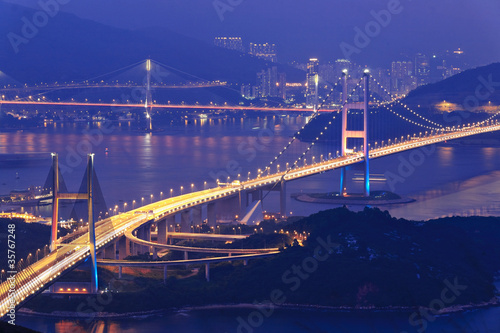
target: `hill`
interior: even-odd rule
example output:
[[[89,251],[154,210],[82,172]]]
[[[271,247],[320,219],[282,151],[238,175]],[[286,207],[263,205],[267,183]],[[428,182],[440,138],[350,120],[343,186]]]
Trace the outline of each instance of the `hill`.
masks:
[[[302,246],[296,241],[289,245],[279,254],[269,259],[251,260],[247,266],[225,263],[212,266],[210,271],[211,283],[204,280],[204,266],[196,276],[180,279],[170,276],[166,285],[152,277],[136,276],[133,281],[113,281],[121,286],[106,307],[106,312],[125,312],[200,305],[265,302],[277,298],[288,304],[315,305],[356,308],[363,307],[428,307],[435,300],[446,296],[442,307],[451,307],[489,302],[495,296],[494,275],[500,268],[500,250],[497,245],[500,234],[500,218],[447,218],[424,222],[411,221],[393,218],[386,212],[368,208],[360,212],[350,212],[345,207],[321,212],[287,225],[277,225],[277,229],[290,234],[301,233],[310,234]],[[80,301],[71,299],[48,299],[40,294],[26,305],[38,311],[48,312],[65,309],[75,309]],[[135,292],[127,291],[133,283]]]
[[[444,101],[462,106],[466,109],[467,107],[484,106],[490,102],[495,105],[500,105],[500,63],[494,63],[489,65],[468,70],[439,82],[422,86],[414,90],[405,98],[404,102],[409,105],[414,107],[419,105],[423,108],[430,108],[435,105]]]
[[[217,79],[232,82],[255,83],[257,72],[271,65],[265,61],[239,52],[224,49],[163,29],[149,29],[142,31],[132,31],[114,28],[88,20],[81,19],[73,15],[57,11],[53,17],[49,17],[45,25],[35,26],[31,34],[26,34],[26,20],[32,24],[37,11],[10,3],[0,2],[0,35],[4,36],[0,41],[0,70],[23,83],[66,81],[79,81],[91,78],[134,63],[150,58],[192,75],[208,80]],[[279,64],[279,71],[286,73],[290,81],[305,81],[305,73],[291,67]]]

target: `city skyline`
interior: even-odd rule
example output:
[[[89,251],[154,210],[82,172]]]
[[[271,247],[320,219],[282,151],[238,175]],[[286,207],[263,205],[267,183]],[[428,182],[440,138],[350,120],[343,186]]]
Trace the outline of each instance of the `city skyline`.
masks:
[[[500,11],[500,4],[493,0],[472,3],[466,0],[452,1],[425,1],[415,2],[391,0],[387,2],[361,1],[354,7],[346,4],[321,1],[310,6],[299,2],[290,7],[279,1],[269,3],[241,2],[229,7],[223,0],[217,0],[222,4],[223,20],[218,14],[216,1],[197,1],[195,6],[179,1],[172,1],[167,4],[160,1],[151,1],[139,7],[132,1],[124,1],[118,10],[121,15],[109,15],[110,11],[117,10],[113,5],[96,1],[86,2],[85,6],[77,2],[70,2],[60,6],[60,10],[116,27],[139,30],[154,27],[166,28],[186,36],[195,38],[211,44],[215,36],[238,36],[256,43],[274,43],[279,45],[279,53],[283,54],[283,62],[316,57],[326,59],[346,58],[346,53],[352,55],[352,60],[374,66],[386,66],[394,59],[413,55],[419,52],[430,54],[461,48],[466,51],[470,59],[477,59],[477,66],[500,60],[495,54],[499,54],[500,46],[490,32],[500,28],[494,14]],[[38,1],[33,0],[21,0],[14,2],[39,9]],[[356,42],[359,31],[366,33],[366,28],[372,29],[367,39],[363,38]],[[384,17],[389,5],[394,7],[393,14]],[[266,25],[258,23],[263,21],[272,23],[273,29],[268,30]],[[136,19],[144,13],[150,17],[147,21]],[[196,16],[197,24],[189,24]],[[384,57],[377,56],[383,49]],[[357,52],[349,52],[353,47]],[[378,27],[374,23],[381,22]]]
[[[151,1],[139,8],[134,1],[124,1],[118,10],[113,5],[95,1],[85,5],[77,2],[70,2],[61,6],[61,11],[73,13],[81,17],[90,19],[113,26],[129,29],[143,29],[154,27],[166,28],[181,34],[199,39],[211,44],[215,35],[238,35],[259,43],[267,41],[281,45],[281,52],[287,55],[286,61],[310,57],[329,58],[345,58],[340,46],[344,42],[355,47],[356,27],[363,31],[368,23],[376,20],[372,14],[385,10],[392,1],[380,3],[366,0],[362,1],[355,7],[341,3],[332,3],[325,0],[318,2],[311,6],[298,2],[288,6],[282,1],[268,2],[242,2],[230,7],[225,7],[222,21],[217,13],[215,1],[198,1],[195,6],[178,0],[167,3],[160,1]],[[382,50],[392,58],[402,55],[420,52],[431,54],[440,50],[462,48],[481,64],[497,61],[500,47],[490,32],[500,28],[494,14],[500,11],[500,4],[493,0],[482,1],[474,4],[467,0],[410,2],[401,0],[397,2],[398,14],[392,15],[384,25],[358,54],[353,54],[353,60],[360,61],[370,59],[370,54]],[[38,3],[34,0],[20,0],[15,3],[38,8]],[[257,23],[263,20],[271,22],[275,28],[268,30]],[[315,33],[325,32],[329,39],[315,40]],[[383,65],[385,60],[374,57],[372,66]],[[190,20],[196,18],[198,25],[190,24]],[[121,15],[109,15],[116,9]],[[149,20],[137,19],[149,15]],[[306,13],[315,13],[308,17]],[[478,42],[478,35],[483,43]],[[390,46],[397,44],[398,48]]]

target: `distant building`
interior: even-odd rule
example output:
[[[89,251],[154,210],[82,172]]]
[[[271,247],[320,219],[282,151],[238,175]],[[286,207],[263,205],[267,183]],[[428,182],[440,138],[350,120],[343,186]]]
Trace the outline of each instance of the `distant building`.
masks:
[[[252,89],[252,85],[250,84],[242,84],[241,87],[241,93],[242,97],[247,99],[251,99],[255,98],[255,95],[253,93]]]
[[[273,65],[273,67],[263,70],[257,74],[257,85],[259,88],[260,93],[260,97],[277,97],[277,88],[278,80],[277,67]]]
[[[428,56],[420,53],[418,53],[415,57],[415,76],[417,81],[417,85],[420,86],[429,83],[430,77],[430,60]]]
[[[286,73],[279,73],[278,78],[278,97],[284,100],[288,99],[287,98],[287,88]]]
[[[434,83],[442,80],[446,78],[446,61],[442,58],[440,56],[434,55],[430,58],[429,64],[430,62],[430,78],[429,76],[430,83]]]
[[[317,103],[316,86],[316,80],[318,79],[319,71],[319,60],[315,58],[311,58],[307,65],[307,71],[306,78],[307,82],[306,97],[306,103],[307,107],[314,107],[315,103]]]
[[[293,61],[287,64],[289,65],[300,70],[306,71],[307,69],[307,64],[305,63],[299,63],[295,61]]]
[[[413,77],[414,66],[412,62],[402,61],[398,61],[396,62],[392,62],[391,69],[391,89],[394,94],[405,94],[414,89],[416,85],[414,75]]]
[[[266,43],[262,44],[250,43],[250,47],[249,52],[252,55],[265,60],[276,63],[277,61],[277,54],[276,45],[274,44]]]
[[[270,74],[268,70],[261,70],[263,71],[257,73],[257,77],[256,84],[258,88],[259,92],[259,97],[269,97],[270,95]]]
[[[342,75],[343,70],[347,69],[350,74],[353,69],[353,67],[352,62],[346,59],[337,59],[335,62],[335,77],[336,75],[339,79]]]
[[[447,71],[445,75],[445,77],[450,77],[454,75],[458,74],[470,67],[466,64],[464,56],[464,51],[460,48],[456,49],[458,50],[451,51],[447,51],[446,54],[446,59]]]
[[[390,72],[388,69],[376,68],[370,71],[372,78],[379,84],[374,84],[370,86],[371,91],[377,94],[381,99],[386,99],[391,92],[390,88],[391,82]]]
[[[241,52],[245,52],[243,45],[242,38],[240,37],[215,37],[214,41],[214,45],[220,47]]]
[[[259,97],[264,97],[262,98],[271,97],[275,98],[277,97],[285,99],[286,97],[286,77],[285,73],[278,73],[278,69],[277,66],[273,66],[264,70],[263,70],[257,74],[257,85],[259,93]]]
[[[319,65],[318,72],[320,77],[322,81],[333,83],[333,84],[337,82],[339,77],[336,75],[335,64],[330,62],[328,63]]]

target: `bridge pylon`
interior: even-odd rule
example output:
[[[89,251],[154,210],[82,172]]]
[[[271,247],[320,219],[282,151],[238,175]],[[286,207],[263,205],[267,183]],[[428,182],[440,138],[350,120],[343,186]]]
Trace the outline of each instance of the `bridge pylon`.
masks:
[[[153,104],[152,98],[151,87],[151,59],[147,59],[146,62],[147,81],[146,84],[146,95],[145,106],[148,125],[150,132],[152,129],[152,117],[151,113]]]
[[[90,250],[91,262],[91,284],[90,293],[96,293],[98,289],[97,264],[96,257],[95,223],[93,215],[93,197],[94,154],[88,154],[87,173],[87,193],[59,193],[60,185],[60,180],[58,158],[58,154],[52,153],[53,168],[52,211],[51,240],[50,252],[57,251],[58,235],[57,231],[58,225],[59,204],[60,200],[87,200],[88,218],[88,226],[89,230],[88,235],[88,245]]]
[[[362,162],[364,165],[364,196],[366,197],[370,196],[369,156],[369,84],[370,75],[368,69],[364,73],[364,102],[358,102],[348,103],[347,84],[347,70],[344,70],[342,77],[343,86],[342,101],[342,128],[341,151],[341,156],[347,156],[352,153],[352,150],[348,148],[348,138],[354,138],[363,139],[363,145],[364,161]],[[348,115],[350,109],[358,109],[363,111],[363,130],[350,130],[348,127]],[[341,167],[340,188],[340,196],[347,196],[347,171],[350,167]]]

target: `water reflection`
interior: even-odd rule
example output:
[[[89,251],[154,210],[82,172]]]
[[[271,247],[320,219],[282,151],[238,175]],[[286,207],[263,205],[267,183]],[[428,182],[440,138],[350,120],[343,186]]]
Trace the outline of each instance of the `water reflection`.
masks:
[[[122,128],[114,127],[112,133],[104,135],[101,143],[92,147],[96,157],[96,170],[109,207],[113,207],[121,202],[137,202],[153,193],[158,197],[160,192],[167,193],[170,188],[188,188],[192,182],[198,188],[203,188],[205,182],[212,183],[218,178],[237,177],[227,171],[228,162],[235,160],[239,173],[247,177],[249,171],[255,177],[259,168],[263,169],[288,142],[290,137],[308,118],[299,115],[280,117],[272,115],[247,118],[210,119],[205,127],[199,118],[196,122],[167,125],[164,132],[151,134],[135,132],[124,123]],[[496,199],[500,193],[500,185],[496,182],[500,177],[500,148],[453,146],[440,147],[397,186],[395,192],[417,199],[415,203],[402,206],[382,206],[398,217],[421,219],[433,218],[450,214],[499,214]],[[85,131],[102,125],[85,123],[62,127],[54,126],[33,131],[0,133],[0,153],[47,151],[60,153],[60,161],[67,163],[70,154],[80,142],[85,141]],[[47,154],[47,160],[39,164],[16,165],[13,172],[0,172],[0,185],[0,193],[7,193],[13,189],[20,189],[43,184],[50,166],[50,160]],[[337,191],[339,181],[338,170],[290,183],[288,192],[326,192]],[[408,153],[373,160],[371,173],[383,176],[388,171],[398,174],[399,156],[408,159]],[[335,206],[300,203],[288,198],[287,205],[293,209],[295,215],[306,215]],[[71,172],[65,176],[71,191],[79,187],[85,164],[84,155],[80,163],[72,167]],[[279,164],[293,163],[300,153],[308,147],[307,143],[297,142]],[[327,157],[331,144],[317,144],[306,158],[309,164],[314,156],[318,162],[322,154]],[[272,192],[264,204],[266,210],[273,211],[278,207],[276,196]],[[380,181],[372,184],[373,190],[390,190],[389,183]],[[273,135],[265,144],[258,139],[263,130],[272,131]],[[15,172],[20,172],[21,179],[14,179]],[[351,183],[356,190],[359,184]]]

